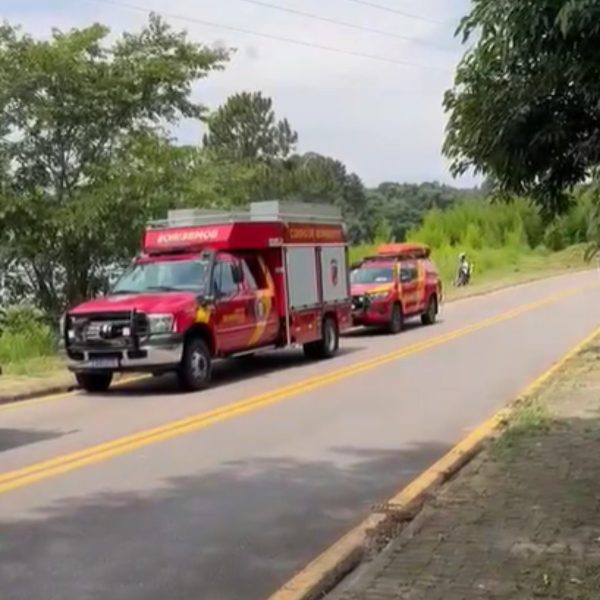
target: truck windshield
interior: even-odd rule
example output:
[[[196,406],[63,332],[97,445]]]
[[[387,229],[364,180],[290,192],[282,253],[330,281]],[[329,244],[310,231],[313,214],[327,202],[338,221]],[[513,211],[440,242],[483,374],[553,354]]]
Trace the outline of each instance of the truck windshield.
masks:
[[[194,259],[192,260],[170,260],[138,263],[129,268],[118,281],[112,291],[113,294],[143,293],[161,291],[188,291],[200,294],[206,290],[210,266],[210,261],[203,259]]]
[[[365,268],[361,268],[353,271],[351,278],[352,283],[359,284],[386,283],[392,283],[394,280],[393,268],[381,267],[367,267]]]

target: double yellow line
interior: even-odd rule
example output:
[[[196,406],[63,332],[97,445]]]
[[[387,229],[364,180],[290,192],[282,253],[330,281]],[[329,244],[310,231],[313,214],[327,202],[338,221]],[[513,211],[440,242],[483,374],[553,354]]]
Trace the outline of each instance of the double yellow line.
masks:
[[[472,333],[520,316],[531,311],[573,296],[598,285],[595,284],[568,290],[522,306],[504,313],[437,337],[410,345],[399,350],[342,368],[213,410],[120,438],[71,453],[66,454],[22,468],[6,472],[0,476],[0,494],[5,493],[87,466],[130,452],[149,445],[169,440],[179,436],[204,429],[210,426],[266,407],[334,383],[340,380],[369,371],[389,363],[442,345]]]

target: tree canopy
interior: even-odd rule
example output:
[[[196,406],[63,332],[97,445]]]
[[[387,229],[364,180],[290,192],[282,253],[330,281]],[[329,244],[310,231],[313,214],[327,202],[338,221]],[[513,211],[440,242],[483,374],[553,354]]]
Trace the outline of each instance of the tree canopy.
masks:
[[[37,40],[6,24],[0,27],[0,305],[30,299],[49,316],[56,317],[68,306],[107,290],[115,267],[122,267],[138,251],[140,235],[148,218],[163,217],[171,207],[227,209],[246,206],[252,201],[276,198],[336,204],[344,213],[351,243],[370,243],[376,240],[402,240],[408,230],[421,222],[430,207],[446,208],[467,193],[437,184],[407,185],[388,183],[371,190],[339,160],[312,152],[296,154],[298,135],[287,120],[276,116],[272,100],[259,92],[235,94],[211,114],[191,92],[195,82],[227,64],[228,52],[196,44],[154,15],[140,32],[114,37],[101,25],[66,32],[54,31],[49,39]],[[179,146],[169,133],[181,119],[203,122],[209,127],[203,145]]]
[[[208,132],[204,137],[204,146],[222,156],[236,160],[285,159],[294,151],[299,135],[291,127],[287,119],[278,120],[273,109],[272,99],[263,96],[261,92],[250,93],[244,92],[232,96],[207,119]]]
[[[473,43],[457,70],[454,88],[446,94],[444,105],[450,116],[444,152],[452,161],[453,173],[461,174],[471,169],[487,176],[499,191],[533,197],[548,215],[563,211],[567,203],[566,191],[592,175],[600,160],[600,5],[596,0],[473,0],[471,12],[462,22],[458,30],[464,41]]]
[[[174,32],[160,19],[152,15],[147,26],[139,34],[125,34],[110,45],[106,28],[98,25],[65,33],[55,31],[48,41],[37,41],[5,23],[0,30],[0,166],[2,202],[0,209],[0,241],[5,247],[2,257],[4,269],[15,274],[24,291],[32,291],[46,310],[55,314],[64,302],[73,302],[96,293],[102,268],[130,252],[136,225],[178,193],[179,179],[174,173],[186,165],[181,151],[171,146],[163,128],[181,117],[198,118],[206,112],[203,106],[191,99],[192,84],[212,70],[222,68],[228,57],[226,51],[214,50],[187,40],[185,34]]]

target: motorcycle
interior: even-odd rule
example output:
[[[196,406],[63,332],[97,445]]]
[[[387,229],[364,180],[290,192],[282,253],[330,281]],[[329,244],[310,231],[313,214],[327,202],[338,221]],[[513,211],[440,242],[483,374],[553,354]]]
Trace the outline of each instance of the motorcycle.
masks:
[[[471,279],[471,268],[469,264],[460,265],[455,284],[458,287],[463,287],[469,284]]]

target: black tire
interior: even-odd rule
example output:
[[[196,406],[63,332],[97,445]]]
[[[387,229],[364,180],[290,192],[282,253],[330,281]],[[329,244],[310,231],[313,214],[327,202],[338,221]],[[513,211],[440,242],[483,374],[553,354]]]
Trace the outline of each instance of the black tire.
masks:
[[[210,351],[207,345],[203,339],[198,337],[192,337],[186,342],[181,363],[178,372],[178,376],[181,387],[190,391],[198,391],[206,389],[210,386],[212,373],[212,359]]]
[[[84,372],[80,373],[76,373],[76,379],[80,387],[87,391],[87,392],[96,393],[104,392],[108,390],[112,382],[113,376],[113,372]]]
[[[432,295],[429,301],[428,306],[426,312],[421,315],[422,324],[426,326],[433,325],[436,321],[438,313],[438,303],[436,295]]]
[[[397,334],[401,332],[404,326],[404,317],[401,305],[399,304],[394,304],[390,321],[388,328],[389,333],[393,334]]]
[[[323,319],[322,334],[322,338],[318,341],[306,344],[303,347],[306,357],[312,359],[328,359],[333,357],[339,350],[339,329],[336,321],[332,316],[328,316]]]

